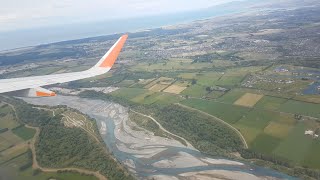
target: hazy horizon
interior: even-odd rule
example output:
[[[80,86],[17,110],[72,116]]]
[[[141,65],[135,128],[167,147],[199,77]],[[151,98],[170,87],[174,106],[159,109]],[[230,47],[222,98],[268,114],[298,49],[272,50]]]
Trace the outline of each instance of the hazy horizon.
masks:
[[[59,25],[44,27],[33,28],[4,32],[0,32],[0,42],[6,42],[4,43],[0,43],[0,51],[3,51],[20,48],[63,41],[93,37],[107,35],[117,33],[133,32],[135,31],[156,28],[168,25],[173,25],[181,23],[190,22],[195,20],[213,17],[240,12],[242,8],[236,9],[232,7],[224,9],[220,8],[214,9],[214,7],[220,7],[215,5],[212,9],[205,9],[181,12],[177,13],[171,13],[160,15],[151,15],[144,17],[124,18],[120,18],[116,20],[111,20],[97,21]]]

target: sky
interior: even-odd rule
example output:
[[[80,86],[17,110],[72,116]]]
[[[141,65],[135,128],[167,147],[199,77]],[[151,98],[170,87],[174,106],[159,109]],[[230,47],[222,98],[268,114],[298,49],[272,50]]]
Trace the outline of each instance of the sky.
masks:
[[[235,0],[0,0],[0,32],[28,29],[43,27],[48,27],[66,24],[108,20],[129,18],[142,16],[155,15],[178,12],[200,9],[232,1]]]

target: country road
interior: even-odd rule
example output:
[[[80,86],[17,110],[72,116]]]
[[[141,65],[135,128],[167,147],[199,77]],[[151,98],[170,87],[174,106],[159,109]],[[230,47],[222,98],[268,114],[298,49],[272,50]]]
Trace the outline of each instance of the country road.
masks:
[[[100,180],[107,180],[107,178],[101,174],[97,171],[97,172],[92,171],[78,168],[44,168],[39,165],[37,161],[35,148],[35,144],[36,140],[40,133],[40,128],[36,127],[28,126],[30,125],[24,125],[28,128],[30,128],[36,130],[36,132],[34,136],[31,140],[29,144],[29,148],[31,149],[32,155],[32,168],[35,169],[39,169],[44,172],[49,172],[68,171],[74,171],[79,173],[88,175],[92,175],[96,177]],[[19,119],[15,108],[12,104],[5,102],[3,102],[10,106],[14,112],[16,118]]]
[[[245,139],[239,130],[234,127],[221,119],[212,115],[197,109],[184,105],[183,105],[179,103],[174,103],[177,105],[184,108],[194,111],[196,111],[203,114],[207,116],[209,116],[226,125],[236,132],[238,134],[242,141],[245,148],[247,149],[248,147],[247,143]]]
[[[97,172],[87,170],[78,168],[45,168],[40,166],[37,161],[35,149],[35,144],[36,140],[40,133],[40,129],[38,127],[34,127],[26,125],[27,128],[31,128],[36,130],[36,132],[34,136],[29,145],[30,150],[31,148],[33,161],[32,168],[35,169],[39,169],[44,172],[50,172],[67,171],[75,171],[82,174],[92,175],[96,177],[100,180],[107,180],[107,178],[102,175],[97,171]]]
[[[187,145],[187,147],[194,149],[195,149],[187,140],[182,137],[179,136],[170,132],[164,128],[163,127],[158,121],[151,116],[146,115],[135,111],[131,109],[129,110],[131,111],[142,116],[146,117],[150,119],[158,125],[161,130],[173,136],[183,140]]]

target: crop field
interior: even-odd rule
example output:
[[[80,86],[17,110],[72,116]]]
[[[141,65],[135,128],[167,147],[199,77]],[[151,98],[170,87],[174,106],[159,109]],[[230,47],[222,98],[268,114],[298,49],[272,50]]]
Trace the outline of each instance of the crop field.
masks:
[[[320,99],[319,95],[298,95],[296,96],[292,99],[300,101],[304,101],[312,103],[316,103],[320,104]]]
[[[279,118],[279,113],[272,112],[261,110],[254,109],[240,119],[236,124],[239,124],[253,128],[259,129],[262,130],[268,125],[270,121],[274,120],[278,120],[276,119]]]
[[[269,124],[264,130],[265,133],[271,136],[283,139],[287,137],[289,133],[292,129],[294,126],[294,125],[283,123],[273,121],[269,123]]]
[[[320,156],[319,151],[320,153],[320,142],[319,140],[317,141],[313,141],[308,151],[305,155],[305,157],[302,163],[302,164],[310,166],[312,168],[318,168],[319,170],[320,166],[320,161],[319,163]]]
[[[255,141],[257,137],[261,134],[263,134],[264,129],[273,121],[279,119],[280,117],[279,113],[272,112],[261,110],[255,109],[244,115],[241,119],[234,124],[235,128],[236,126],[244,136],[248,143],[251,148],[251,143]],[[257,143],[254,145],[257,146]]]
[[[185,79],[195,79],[198,73],[181,73],[178,77]]]
[[[320,118],[320,104],[310,103],[299,101],[292,100],[288,100],[288,101],[281,105],[279,109],[280,111],[287,112],[291,113],[304,115],[314,117]]]
[[[150,91],[159,92],[166,88],[167,87],[169,86],[165,84],[156,84],[149,88]]]
[[[267,66],[250,66],[248,67],[242,67],[230,68],[225,72],[229,75],[244,75],[248,73],[250,73],[257,72],[262,70]]]
[[[143,79],[139,80],[138,84],[145,85],[155,80],[154,78],[150,79]]]
[[[224,92],[216,91],[212,91],[212,92],[206,95],[206,98],[212,99],[216,99],[224,95]]]
[[[23,126],[13,129],[12,130],[13,133],[24,140],[28,140],[32,138],[34,136],[35,132],[35,130],[33,129],[28,128],[24,126]]]
[[[137,102],[143,104],[168,104],[180,102],[182,99],[181,97],[174,95],[166,93],[158,92],[154,93],[149,94],[147,92],[144,97],[140,96],[137,97],[132,99],[132,101]]]
[[[10,131],[6,131],[6,132],[0,134],[0,144],[4,143],[5,144],[9,144],[9,146],[12,145],[22,142],[22,139],[17,136]],[[11,143],[8,143],[9,142]]]
[[[134,71],[145,71],[150,72],[159,71],[163,71],[182,70],[191,70],[202,69],[215,66],[211,63],[193,63],[189,60],[183,60],[179,61],[173,60],[175,61],[170,61],[158,63],[151,64],[147,63],[140,63],[137,65],[132,67],[131,70]]]
[[[145,104],[152,104],[161,99],[160,97],[162,93],[158,92],[154,92],[156,93],[153,93],[149,95],[145,96],[145,97],[142,102],[141,100],[140,103]]]
[[[14,146],[10,148],[0,152],[0,164],[9,160],[12,158],[13,158],[21,154],[26,152],[28,150],[28,146],[27,143],[21,143],[17,145],[14,145]]]
[[[288,138],[282,141],[279,145],[273,152],[276,154],[291,160],[294,162],[299,163],[303,162],[304,158],[304,157],[308,152],[312,144],[313,140],[313,139],[308,136],[305,136],[304,133],[306,129],[306,127],[304,123],[299,123],[289,134]]]
[[[146,89],[148,89],[152,87],[157,84],[167,84],[167,85],[171,84],[174,80],[175,79],[165,77],[161,77],[156,80],[152,81],[145,86]]]
[[[65,172],[61,173],[47,173],[41,172],[37,174],[33,174],[34,170],[30,167],[22,171],[19,168],[23,165],[24,165],[30,161],[28,156],[27,153],[24,153],[14,158],[7,162],[1,167],[3,171],[1,172],[6,172],[5,176],[9,179],[25,179],[40,180],[49,179],[70,180],[96,180],[98,179],[93,176],[88,176],[82,175],[78,173]]]
[[[238,89],[234,89],[230,91],[219,98],[218,97],[217,101],[221,101],[221,102],[233,104],[234,102],[245,94],[245,91],[243,91]]]
[[[157,92],[149,91],[145,92],[147,93],[141,94],[131,99],[130,100],[137,103],[143,103],[145,100],[147,98],[151,96],[153,96],[151,95]]]
[[[8,114],[2,117],[0,117],[0,128],[6,128],[11,129],[16,127],[20,124],[15,120],[15,116],[14,118],[13,114]]]
[[[206,92],[205,87],[197,85],[193,85],[189,87],[183,91],[182,92],[181,94],[186,95],[193,97],[198,97],[200,98],[206,95],[207,94],[207,90]]]
[[[204,86],[212,86],[216,84],[217,84],[218,80],[222,77],[222,74],[220,73],[211,72],[207,72],[205,73],[197,74],[196,78],[195,79],[197,80],[197,84]]]
[[[262,108],[266,109],[275,110],[279,109],[281,105],[287,101],[287,99],[275,97],[269,96],[265,96],[254,106],[257,108]]]
[[[264,96],[262,95],[255,94],[249,93],[247,93],[244,95],[236,101],[233,103],[236,105],[248,107],[252,107]]]
[[[6,128],[11,129],[16,127],[20,124],[15,120],[14,114],[13,116],[13,112],[10,106],[6,105],[0,103],[0,129]]]
[[[148,91],[144,89],[134,88],[120,88],[120,89],[111,93],[111,95],[119,97],[122,97],[127,99],[131,99],[139,95],[143,94],[147,92]]]
[[[293,114],[273,111],[277,107],[281,107],[286,104],[288,100],[286,99],[265,96],[255,105],[256,109],[252,109],[244,107],[229,104],[197,99],[190,99],[184,100],[179,103],[195,108],[213,115],[227,122],[239,130],[246,140],[249,145],[249,148],[258,152],[285,158],[300,165],[309,165],[314,168],[320,168],[319,154],[320,146],[320,139],[315,139],[304,134],[307,129],[316,130],[320,125],[317,121],[313,120],[301,121],[300,122],[295,119]],[[243,90],[235,89],[218,99],[233,103],[237,98],[241,98],[244,94]],[[306,103],[308,105],[314,108],[318,104]],[[295,101],[289,100],[294,102],[292,106],[297,106]],[[303,104],[306,102],[298,102]]]
[[[250,148],[259,152],[261,152],[267,154],[272,154],[273,150],[280,144],[281,140],[281,139],[276,138],[272,136],[262,133],[260,133],[250,145]]]
[[[182,105],[183,104],[208,113],[219,118],[220,118],[228,123],[232,124],[236,122],[242,118],[243,116],[247,114],[250,109],[245,107],[236,106],[229,104],[225,104],[213,101],[204,100],[196,99],[190,99],[182,101]]]
[[[179,94],[187,88],[188,87],[184,87],[180,86],[173,84],[175,85],[172,85],[165,89],[164,92],[176,94]]]
[[[183,87],[187,87],[191,85],[190,81],[186,80],[178,80],[173,84],[175,85]]]
[[[240,83],[243,79],[245,75],[239,75],[233,76],[229,75],[225,75],[220,78],[220,79],[215,82],[215,85],[222,86],[230,87],[234,87],[235,85],[240,84]]]
[[[121,82],[117,84],[117,86],[122,87],[128,87],[132,85],[133,83],[134,85],[134,81],[132,80],[125,80],[121,81]]]
[[[285,93],[291,95],[296,95],[296,94],[301,92],[301,89],[304,89],[311,83],[307,81],[297,80],[295,82],[290,84],[282,83],[266,82],[262,82],[256,83],[254,87],[256,88],[265,90],[270,91],[277,91],[283,93]],[[282,80],[284,79],[280,79],[278,80]]]

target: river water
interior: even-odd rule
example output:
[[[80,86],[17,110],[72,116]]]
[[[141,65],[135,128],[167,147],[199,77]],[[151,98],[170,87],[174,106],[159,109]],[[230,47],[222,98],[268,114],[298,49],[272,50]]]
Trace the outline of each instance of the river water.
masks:
[[[95,100],[82,98],[71,96],[55,96],[57,97],[39,98],[22,98],[29,103],[39,105],[47,105],[51,106],[64,105],[78,110],[96,120],[100,133],[107,147],[121,164],[125,165],[138,179],[187,179],[191,178],[198,179],[226,178],[231,179],[296,179],[289,176],[270,169],[260,167],[247,163],[235,161],[214,157],[210,157],[201,153],[196,149],[192,147],[187,147],[175,140],[153,135],[153,133],[138,127],[128,119],[128,109],[118,104],[113,103],[100,100]]]

